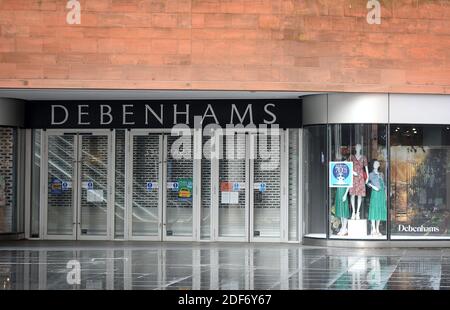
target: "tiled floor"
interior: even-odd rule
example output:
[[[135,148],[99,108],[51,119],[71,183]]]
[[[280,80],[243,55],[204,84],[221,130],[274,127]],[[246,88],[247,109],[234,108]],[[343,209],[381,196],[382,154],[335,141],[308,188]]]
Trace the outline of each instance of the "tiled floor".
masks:
[[[304,247],[284,244],[246,244],[172,243],[68,242],[2,242],[0,246],[0,289],[207,289],[397,289],[450,289],[450,249],[355,249]],[[77,272],[77,261],[80,267],[79,278]]]

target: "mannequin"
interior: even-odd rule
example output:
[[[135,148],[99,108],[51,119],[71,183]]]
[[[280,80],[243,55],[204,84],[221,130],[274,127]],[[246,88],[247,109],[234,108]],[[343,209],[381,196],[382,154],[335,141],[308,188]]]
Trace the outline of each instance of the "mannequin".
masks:
[[[347,234],[347,226],[349,215],[349,208],[347,200],[347,196],[349,191],[349,188],[337,188],[336,193],[336,216],[340,218],[341,222],[341,228],[339,232],[338,233],[339,236],[343,236]]]
[[[368,165],[367,159],[362,153],[362,147],[360,143],[355,146],[355,155],[351,155],[350,159],[353,163],[353,173],[354,177],[353,182],[353,187],[350,188],[349,192],[351,196],[351,203],[352,213],[351,220],[360,220],[360,208],[362,203],[362,199],[366,196],[366,191],[365,184],[367,184],[369,178]],[[355,205],[356,195],[357,197],[357,206],[355,209]],[[363,172],[366,171],[366,177],[364,180]]]
[[[338,233],[339,236],[343,236],[347,234],[347,224],[349,216],[349,208],[348,204],[347,197],[349,190],[349,188],[337,188],[336,190],[335,207],[336,217],[340,218],[341,223],[341,227]],[[336,156],[336,160],[338,161],[342,161],[342,156],[339,151]]]
[[[386,189],[385,187],[382,173],[379,172],[380,163],[378,161],[374,161],[373,166],[373,171],[370,173],[368,186],[372,188],[372,191],[370,199],[369,213],[369,217],[368,217],[371,222],[371,235],[376,236],[382,236],[382,234],[379,230],[379,226],[381,221],[387,221],[386,193]]]

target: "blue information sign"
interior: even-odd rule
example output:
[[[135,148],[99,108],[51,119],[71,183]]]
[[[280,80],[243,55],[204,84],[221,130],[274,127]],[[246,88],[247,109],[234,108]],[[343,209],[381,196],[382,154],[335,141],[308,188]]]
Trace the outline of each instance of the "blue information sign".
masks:
[[[58,195],[62,193],[62,181],[57,178],[52,178],[50,182],[50,188],[51,194]]]
[[[260,183],[259,186],[259,191],[261,192],[265,192],[267,187],[266,183]]]
[[[353,186],[353,162],[330,162],[329,167],[329,187],[343,187],[345,188]]]

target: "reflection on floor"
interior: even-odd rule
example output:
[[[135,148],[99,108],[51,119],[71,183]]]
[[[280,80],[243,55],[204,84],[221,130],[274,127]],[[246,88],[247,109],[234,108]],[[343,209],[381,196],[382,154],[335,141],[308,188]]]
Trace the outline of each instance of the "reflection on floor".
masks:
[[[387,240],[386,236],[384,235],[379,236],[373,235],[369,235],[363,238],[364,239],[358,238],[351,238],[347,235],[343,236],[336,235],[332,235],[331,234],[330,239],[334,239],[351,240]]]
[[[22,242],[8,243],[2,242],[0,246],[0,289],[180,289],[450,289],[450,249],[353,249],[306,247],[288,244],[240,244],[230,243],[222,244],[196,243],[82,242]]]

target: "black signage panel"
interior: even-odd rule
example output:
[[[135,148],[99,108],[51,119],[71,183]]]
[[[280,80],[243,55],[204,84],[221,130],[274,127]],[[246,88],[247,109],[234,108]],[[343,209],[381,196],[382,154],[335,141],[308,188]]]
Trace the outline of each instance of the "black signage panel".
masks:
[[[229,125],[277,125],[281,128],[300,128],[302,124],[301,100],[213,100],[141,101],[29,101],[26,110],[26,124],[28,128],[171,128],[175,125],[185,124],[192,128],[196,127],[196,121],[204,127],[209,124],[217,124],[224,128]]]

